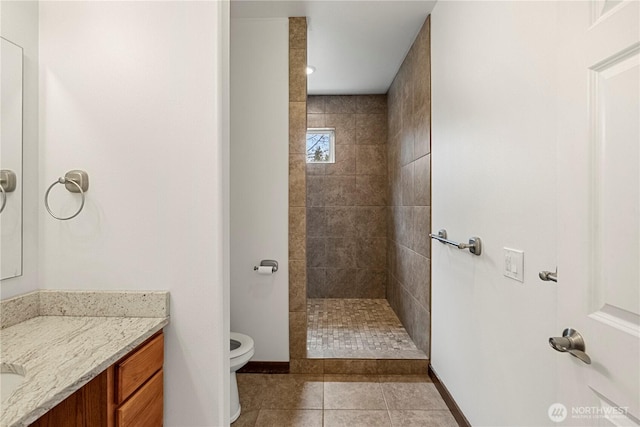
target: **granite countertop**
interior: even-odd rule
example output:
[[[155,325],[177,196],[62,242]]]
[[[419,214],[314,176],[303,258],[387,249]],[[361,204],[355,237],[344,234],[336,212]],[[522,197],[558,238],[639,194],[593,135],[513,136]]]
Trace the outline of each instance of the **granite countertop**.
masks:
[[[168,293],[164,293],[167,305],[164,310],[142,310],[139,318],[127,311],[128,316],[116,315],[108,310],[96,310],[99,316],[90,316],[86,311],[79,315],[74,315],[74,308],[67,311],[73,315],[42,315],[52,311],[43,302],[39,302],[41,308],[35,310],[36,316],[5,327],[0,332],[0,360],[2,364],[19,365],[24,368],[25,380],[4,403],[0,403],[0,427],[27,426],[61,402],[151,336],[168,324]],[[118,297],[113,293],[109,293],[109,301]],[[69,293],[76,299],[80,292]],[[126,298],[131,299],[132,292],[126,292]],[[51,296],[40,297],[42,301],[49,300]],[[150,318],[149,314],[166,314]],[[59,301],[60,295],[56,293],[55,298]],[[82,299],[89,298],[85,292]]]

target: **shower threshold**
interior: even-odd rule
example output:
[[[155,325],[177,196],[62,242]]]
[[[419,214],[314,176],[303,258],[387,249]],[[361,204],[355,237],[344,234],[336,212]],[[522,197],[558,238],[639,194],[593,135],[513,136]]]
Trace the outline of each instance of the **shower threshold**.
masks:
[[[417,348],[386,299],[307,299],[307,359],[367,359],[424,360],[428,359],[425,353]]]

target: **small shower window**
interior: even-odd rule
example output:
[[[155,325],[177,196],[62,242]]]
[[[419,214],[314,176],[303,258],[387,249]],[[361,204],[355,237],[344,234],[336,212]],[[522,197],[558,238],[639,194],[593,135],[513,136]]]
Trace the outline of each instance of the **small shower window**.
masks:
[[[335,163],[335,129],[329,128],[308,128],[306,135],[307,163]]]

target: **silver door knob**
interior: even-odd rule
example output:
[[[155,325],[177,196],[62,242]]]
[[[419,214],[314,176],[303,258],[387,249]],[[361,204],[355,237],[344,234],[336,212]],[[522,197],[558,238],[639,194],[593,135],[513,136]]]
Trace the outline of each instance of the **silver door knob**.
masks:
[[[553,337],[549,338],[549,343],[552,348],[560,352],[566,352],[579,359],[586,364],[591,364],[591,358],[585,353],[586,347],[583,338],[580,333],[573,329],[568,328],[563,331],[562,337]]]

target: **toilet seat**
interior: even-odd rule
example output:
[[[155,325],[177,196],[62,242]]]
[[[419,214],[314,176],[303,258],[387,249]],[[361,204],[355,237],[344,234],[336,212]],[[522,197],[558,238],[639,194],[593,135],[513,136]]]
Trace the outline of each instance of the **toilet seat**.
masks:
[[[230,340],[236,341],[240,343],[240,346],[234,350],[230,350],[230,358],[233,359],[239,357],[248,352],[254,348],[254,342],[252,338],[246,335],[234,332],[230,332]]]
[[[254,342],[252,338],[246,335],[238,333],[230,332],[230,340],[236,341],[240,343],[240,346],[234,350],[230,350],[230,362],[232,370],[236,365],[238,368],[246,363],[250,360],[254,353]]]

